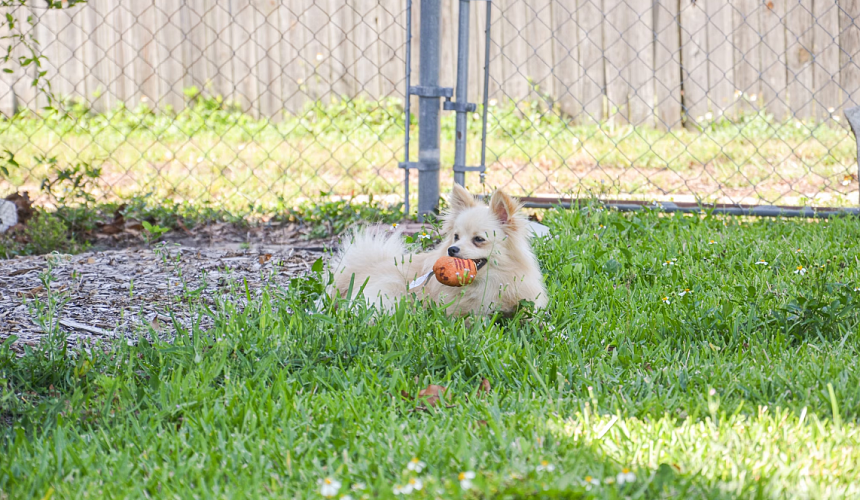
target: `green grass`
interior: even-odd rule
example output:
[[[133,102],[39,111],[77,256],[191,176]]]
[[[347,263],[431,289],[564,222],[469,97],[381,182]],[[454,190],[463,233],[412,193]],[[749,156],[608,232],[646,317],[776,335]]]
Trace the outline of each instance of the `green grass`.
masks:
[[[219,98],[203,97],[194,91],[188,106],[181,111],[119,108],[100,114],[79,105],[71,106],[69,114],[26,114],[0,122],[0,139],[19,164],[0,187],[37,190],[43,178],[52,176],[57,167],[83,162],[102,170],[92,194],[98,199],[124,199],[144,193],[171,200],[205,202],[233,210],[255,204],[270,208],[325,194],[341,195],[402,193],[403,174],[396,164],[403,159],[404,110],[398,98],[374,102],[360,100],[309,103],[302,112],[271,120],[252,117]],[[844,177],[856,173],[855,143],[847,127],[834,121],[777,121],[760,111],[732,119],[701,120],[702,128],[665,131],[643,126],[618,126],[565,117],[558,109],[538,100],[494,103],[489,114],[487,185],[506,187],[515,194],[585,192],[608,197],[669,198],[695,195],[704,200],[783,204],[856,205],[857,179]],[[442,165],[453,163],[454,115],[446,112],[442,120]],[[474,113],[470,122],[467,164],[474,165],[480,162],[480,114]],[[468,176],[473,190],[481,189],[477,176]],[[443,168],[443,183],[451,182],[450,168]]]
[[[420,476],[424,487],[411,498],[578,498],[848,498],[860,496],[860,386],[857,369],[860,292],[860,222],[852,218],[821,221],[618,214],[589,207],[546,215],[555,238],[535,244],[549,287],[550,304],[545,313],[522,311],[513,319],[450,319],[439,309],[422,310],[404,302],[393,315],[375,315],[363,305],[313,305],[323,283],[313,276],[284,289],[246,290],[240,283],[232,294],[236,300],[247,294],[246,308],[219,299],[219,306],[198,309],[216,320],[214,329],[184,331],[174,343],[117,344],[51,361],[45,352],[29,352],[22,358],[0,353],[0,416],[12,422],[0,430],[0,490],[9,498],[133,497],[184,498],[319,498],[319,479],[333,477],[352,498],[393,498],[393,488]],[[401,391],[413,396],[429,384],[448,386],[450,406],[422,412]],[[463,494],[457,474],[475,471],[474,488]],[[627,468],[636,476],[634,483],[606,483]],[[405,469],[414,456],[427,464],[420,474]],[[488,396],[476,396],[482,377],[493,386]],[[601,480],[586,491],[586,476]]]

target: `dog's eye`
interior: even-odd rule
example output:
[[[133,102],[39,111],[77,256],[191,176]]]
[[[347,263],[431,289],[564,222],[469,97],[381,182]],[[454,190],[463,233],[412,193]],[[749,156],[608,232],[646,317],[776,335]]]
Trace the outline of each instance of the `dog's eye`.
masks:
[[[473,241],[476,243],[482,243],[486,240],[483,237],[477,236],[473,238]]]
[[[459,235],[455,234],[454,237],[454,241],[458,241],[459,239]]]

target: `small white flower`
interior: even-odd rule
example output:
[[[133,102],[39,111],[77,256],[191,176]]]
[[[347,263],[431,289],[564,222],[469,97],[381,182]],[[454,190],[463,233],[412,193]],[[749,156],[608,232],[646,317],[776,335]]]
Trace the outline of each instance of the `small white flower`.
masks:
[[[756,261],[755,264],[756,265],[760,265],[767,266],[768,264],[768,262],[760,259],[761,260]]]
[[[835,108],[833,107],[829,107],[828,110],[829,113],[833,113],[835,110]]]
[[[318,480],[318,484],[320,487],[320,492],[323,497],[329,498],[334,497],[338,492],[341,486],[341,483],[335,479],[328,477]]]
[[[490,99],[488,102],[489,106],[496,106],[497,102],[497,100],[495,99]]]
[[[407,466],[407,470],[413,471],[419,474],[427,465],[422,461],[421,461],[416,457],[411,459]]]
[[[677,260],[678,259],[671,259],[663,262],[663,267],[669,266],[673,266]]]
[[[402,486],[398,485],[395,485],[393,489],[393,493],[396,495],[406,494],[410,494],[413,490],[411,486],[407,485]]]
[[[423,481],[419,478],[410,478],[408,481],[407,486],[409,486],[412,490],[416,491],[420,491],[423,487]]]
[[[630,483],[635,482],[636,478],[635,474],[633,474],[629,469],[625,468],[616,476],[617,484],[622,485],[626,483]]]
[[[670,304],[671,303],[668,297],[666,296],[661,299],[663,303],[668,304]]]
[[[749,96],[750,101],[755,102],[757,99],[757,94],[753,94]]]
[[[200,163],[204,161],[204,157],[202,156],[201,156],[197,158],[197,163]]]
[[[841,117],[837,115],[832,117],[834,118],[833,119],[838,122],[841,121]]]
[[[860,287],[856,287],[852,290],[855,292],[856,292],[860,291]]]
[[[800,248],[797,248],[795,251],[795,253],[801,253],[804,251]]]
[[[600,486],[601,482],[597,479],[591,476],[585,476],[584,481],[584,483],[586,491],[592,490],[591,489],[595,486]]]
[[[709,391],[709,395],[712,396],[716,395],[716,390],[712,388]]]
[[[352,485],[351,488],[354,491],[360,491],[365,489],[366,487],[367,486],[363,483],[356,483]]]
[[[316,56],[316,60],[318,61],[322,61],[324,57],[322,53],[317,53]]]
[[[418,238],[421,239],[430,239],[430,237],[426,232],[422,232],[422,234],[418,235]]]
[[[353,498],[349,495],[343,495],[339,497],[340,499],[341,500],[353,500]]]
[[[682,297],[686,295],[686,294],[690,294],[694,293],[689,289],[687,288],[677,294],[680,296],[678,297]]]
[[[469,471],[459,473],[458,478],[460,485],[463,490],[469,490],[472,486],[472,481],[476,476],[475,472]]]
[[[705,115],[705,119],[709,121],[712,120],[713,116],[712,112],[707,112]]]
[[[711,245],[713,245],[717,243],[715,240],[711,239],[708,244]]]
[[[555,470],[555,466],[544,459],[536,468],[537,473],[538,472],[552,472]]]
[[[805,275],[807,271],[802,265],[798,265],[794,273],[795,274]]]
[[[239,144],[238,146],[238,150],[241,151],[246,147],[245,144]]]

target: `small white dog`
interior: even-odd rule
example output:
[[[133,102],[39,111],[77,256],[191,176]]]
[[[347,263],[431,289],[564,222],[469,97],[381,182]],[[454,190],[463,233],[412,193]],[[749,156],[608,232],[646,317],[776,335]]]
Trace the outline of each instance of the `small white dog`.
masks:
[[[495,191],[488,205],[480,203],[462,187],[456,184],[450,198],[450,210],[442,216],[444,239],[437,249],[424,253],[407,254],[400,232],[371,231],[359,229],[343,240],[340,250],[329,263],[335,278],[329,294],[345,297],[352,283],[354,294],[367,282],[362,294],[388,311],[403,297],[412,295],[441,304],[450,304],[447,310],[450,315],[490,314],[496,311],[511,312],[524,300],[531,301],[540,309],[547,304],[547,294],[536,258],[530,247],[528,221],[520,211],[521,206],[501,191]],[[486,264],[477,273],[472,283],[463,287],[444,286],[431,276],[425,284],[409,289],[410,283],[431,271],[435,261],[446,255],[475,260],[486,259]]]

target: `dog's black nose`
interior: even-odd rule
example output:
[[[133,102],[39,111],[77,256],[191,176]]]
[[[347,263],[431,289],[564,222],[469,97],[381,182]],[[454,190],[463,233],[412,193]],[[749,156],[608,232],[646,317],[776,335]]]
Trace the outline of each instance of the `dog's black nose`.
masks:
[[[453,257],[457,255],[459,252],[460,251],[459,247],[453,246],[452,246],[448,248],[448,255]]]

